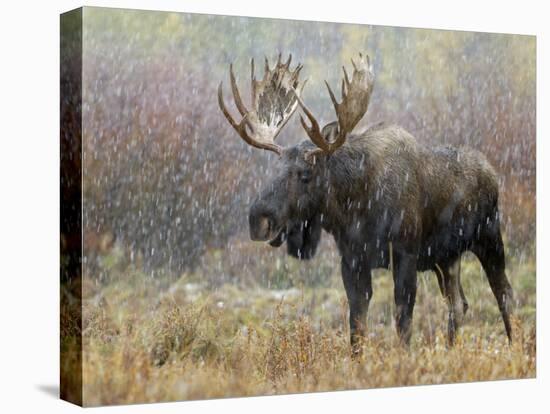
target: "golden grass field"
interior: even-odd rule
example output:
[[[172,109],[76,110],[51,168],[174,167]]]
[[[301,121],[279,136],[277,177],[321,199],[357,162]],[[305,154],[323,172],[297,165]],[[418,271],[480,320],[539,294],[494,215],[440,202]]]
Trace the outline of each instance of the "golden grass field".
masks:
[[[368,317],[369,330],[360,359],[351,359],[348,341],[347,305],[336,256],[321,254],[310,262],[299,262],[265,246],[257,247],[245,242],[239,255],[258,254],[264,259],[247,262],[259,273],[263,265],[262,283],[231,280],[215,283],[208,278],[226,265],[230,273],[242,269],[242,262],[226,263],[228,251],[209,251],[197,271],[176,278],[152,277],[130,267],[116,265],[116,254],[101,260],[110,277],[100,282],[88,275],[83,282],[83,397],[85,405],[115,404],[260,395],[521,378],[535,377],[536,344],[535,319],[535,260],[524,255],[508,259],[508,274],[515,292],[514,343],[508,345],[497,307],[479,263],[470,255],[462,261],[462,281],[470,306],[457,346],[449,350],[446,345],[446,305],[438,289],[435,274],[420,273],[412,343],[409,350],[399,346],[393,323],[393,285],[389,271],[375,271],[373,278],[374,294]],[[320,272],[325,276],[312,284],[306,279]]]

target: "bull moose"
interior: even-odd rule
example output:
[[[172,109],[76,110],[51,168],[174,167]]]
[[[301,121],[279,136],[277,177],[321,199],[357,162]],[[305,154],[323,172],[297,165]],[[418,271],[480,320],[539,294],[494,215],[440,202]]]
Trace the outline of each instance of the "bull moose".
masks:
[[[341,272],[349,306],[350,340],[353,351],[359,352],[361,338],[365,333],[366,315],[372,295],[371,269],[388,268],[393,273],[396,329],[401,343],[409,345],[417,285],[417,271],[433,271],[437,276],[440,289],[448,305],[448,342],[452,346],[468,306],[460,282],[460,256],[467,251],[473,252],[480,261],[498,305],[509,341],[512,337],[510,318],[512,290],[505,273],[505,258],[499,220],[497,175],[483,154],[472,149],[447,147],[429,148],[416,141],[412,135],[398,126],[375,125],[353,135],[354,128],[366,113],[374,84],[373,70],[368,56],[360,54],[358,61],[354,63],[351,81],[344,66],[340,102],[336,98],[329,84],[325,82],[338,120],[321,127],[301,97],[305,83],[299,80],[301,63],[291,70],[291,55],[285,63],[280,58],[272,69],[266,57],[263,79],[256,80],[253,59],[251,63],[252,110],[248,110],[240,95],[231,65],[230,82],[235,104],[243,119],[237,123],[224,104],[221,82],[218,89],[218,103],[226,119],[246,143],[257,148],[274,152],[279,156],[278,171],[251,205],[249,215],[250,237],[256,241],[266,241],[277,248],[286,242],[288,253],[300,259],[309,259],[315,254],[323,229],[333,236],[341,257]],[[275,143],[275,139],[299,106],[305,117],[300,114],[300,121],[309,139],[286,149]]]

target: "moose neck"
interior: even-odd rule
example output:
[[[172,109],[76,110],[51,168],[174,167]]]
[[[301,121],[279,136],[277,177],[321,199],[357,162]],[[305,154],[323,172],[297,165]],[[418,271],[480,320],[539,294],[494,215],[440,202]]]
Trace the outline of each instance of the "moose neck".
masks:
[[[357,148],[353,145],[347,144],[326,159],[327,179],[326,199],[321,208],[323,228],[330,233],[334,234],[339,230],[357,219],[357,214],[367,208],[368,199],[367,194],[369,183],[369,178],[373,163],[368,151],[363,148]]]

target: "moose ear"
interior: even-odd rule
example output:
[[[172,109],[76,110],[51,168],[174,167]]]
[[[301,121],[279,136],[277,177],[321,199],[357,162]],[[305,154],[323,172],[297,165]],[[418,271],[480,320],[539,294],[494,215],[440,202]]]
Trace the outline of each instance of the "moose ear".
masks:
[[[287,253],[294,257],[303,260],[307,260],[313,258],[315,254],[321,237],[322,228],[320,218],[317,214],[311,220],[296,223],[288,227],[287,242]]]
[[[334,142],[338,134],[338,121],[334,121],[327,124],[323,127],[321,133],[325,140],[329,142]]]

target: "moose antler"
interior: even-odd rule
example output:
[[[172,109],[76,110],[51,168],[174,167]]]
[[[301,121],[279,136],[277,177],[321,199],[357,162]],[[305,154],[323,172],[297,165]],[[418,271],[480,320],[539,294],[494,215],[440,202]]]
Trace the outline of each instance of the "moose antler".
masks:
[[[300,116],[301,124],[312,141],[318,148],[307,153],[305,158],[310,159],[314,156],[321,153],[330,154],[343,145],[348,135],[366,113],[374,84],[374,76],[368,55],[363,56],[360,52],[358,64],[351,60],[354,69],[351,82],[344,66],[342,67],[344,75],[341,88],[342,102],[338,103],[335,96],[328,83],[325,81],[331,100],[334,106],[337,117],[334,129],[330,123],[321,130],[318,123],[312,113],[306,106],[298,94],[297,98],[300,106],[312,125],[308,126],[304,118]],[[331,141],[329,139],[330,131],[335,131],[336,138]]]
[[[296,110],[299,96],[306,82],[299,85],[298,76],[303,66],[298,64],[294,70],[290,71],[291,54],[285,63],[281,63],[281,55],[279,54],[278,60],[274,68],[270,69],[267,57],[265,61],[264,79],[257,81],[254,72],[254,59],[251,60],[252,110],[248,110],[242,101],[234,76],[232,64],[230,66],[230,77],[231,87],[236,106],[243,119],[238,124],[228,111],[224,102],[221,82],[218,89],[218,102],[221,110],[228,121],[239,134],[244,141],[250,145],[260,149],[269,150],[281,155],[283,148],[275,143],[275,139]]]

